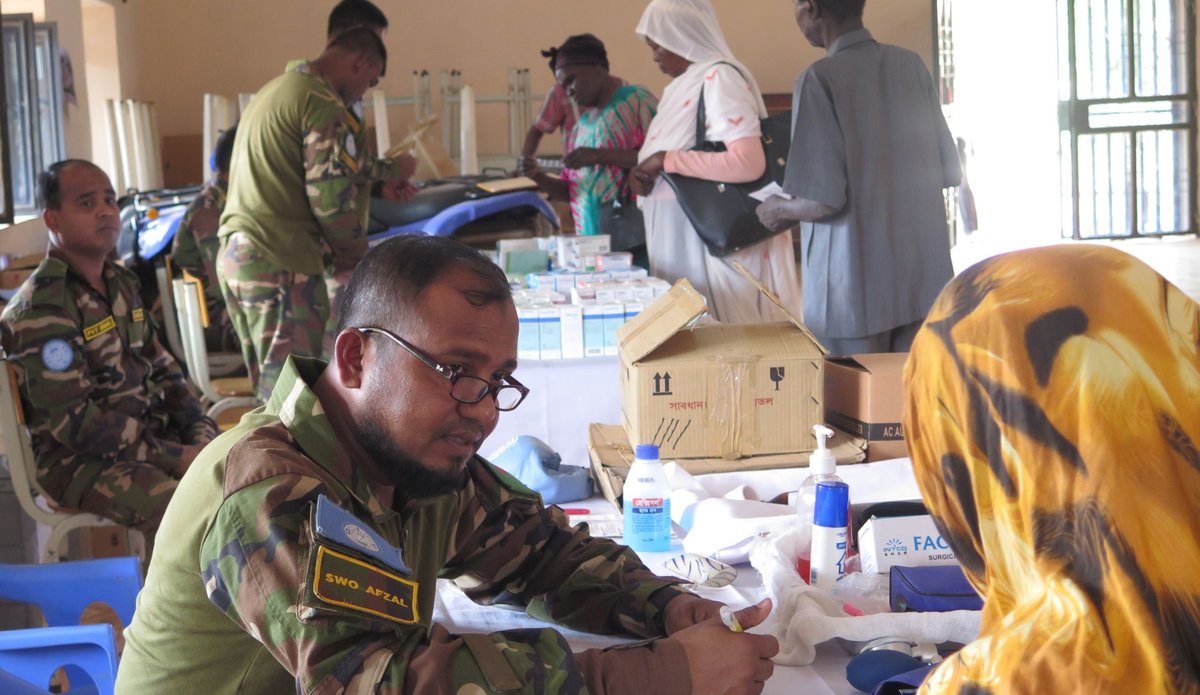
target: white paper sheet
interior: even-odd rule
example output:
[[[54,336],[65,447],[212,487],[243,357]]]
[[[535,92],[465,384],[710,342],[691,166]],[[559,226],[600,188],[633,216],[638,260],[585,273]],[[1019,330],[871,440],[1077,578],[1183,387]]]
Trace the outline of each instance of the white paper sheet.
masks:
[[[760,189],[749,194],[754,199],[764,202],[771,197],[776,196],[791,200],[792,196],[785,193],[779,183],[772,181],[767,185]]]

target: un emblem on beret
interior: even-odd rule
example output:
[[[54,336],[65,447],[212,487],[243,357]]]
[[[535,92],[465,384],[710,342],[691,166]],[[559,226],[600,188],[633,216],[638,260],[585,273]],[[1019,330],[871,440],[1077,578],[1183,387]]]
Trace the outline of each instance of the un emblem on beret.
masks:
[[[370,552],[378,552],[380,549],[376,542],[359,526],[348,523],[343,526],[343,531],[349,539],[362,548]]]

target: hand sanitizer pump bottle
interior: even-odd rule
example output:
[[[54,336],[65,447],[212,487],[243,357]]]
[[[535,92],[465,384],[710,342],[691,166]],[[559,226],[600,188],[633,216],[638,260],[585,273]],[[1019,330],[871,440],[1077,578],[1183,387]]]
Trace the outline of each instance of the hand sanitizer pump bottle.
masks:
[[[650,444],[638,444],[635,449],[635,458],[624,483],[623,490],[624,543],[636,552],[664,552],[670,550],[671,538],[670,489],[659,455],[658,446]]]
[[[836,474],[836,462],[832,452],[827,447],[827,440],[833,436],[833,430],[824,425],[819,424],[812,427],[818,446],[811,455],[809,461],[809,474],[802,483],[798,491],[796,500],[798,521],[800,530],[800,549],[797,561],[797,571],[805,581],[809,581],[810,571],[812,536],[811,532],[813,524],[816,492],[816,486],[819,481],[842,481]]]

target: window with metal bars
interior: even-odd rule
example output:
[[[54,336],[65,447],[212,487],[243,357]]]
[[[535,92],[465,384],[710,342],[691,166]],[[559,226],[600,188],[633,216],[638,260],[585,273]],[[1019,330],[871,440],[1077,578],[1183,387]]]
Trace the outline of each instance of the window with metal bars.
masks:
[[[1195,0],[1060,0],[1060,51],[1062,55],[1060,117],[1061,144],[1063,157],[1064,235],[1079,239],[1181,234],[1196,232],[1196,165],[1197,157]]]
[[[0,85],[0,109],[5,115],[5,126],[0,128],[0,222],[12,222],[15,215],[37,213],[36,174],[65,156],[63,121],[61,67],[56,28],[53,23],[34,23],[32,15],[3,15],[0,25],[0,72],[4,73]]]
[[[1063,236],[1079,239],[1118,238],[1197,233],[1197,214],[1196,31],[1195,0],[1057,0],[1053,8],[1057,21],[1058,147],[1061,227]],[[951,112],[964,85],[957,83],[956,12],[989,12],[970,0],[934,0],[935,49],[934,55],[943,102]]]

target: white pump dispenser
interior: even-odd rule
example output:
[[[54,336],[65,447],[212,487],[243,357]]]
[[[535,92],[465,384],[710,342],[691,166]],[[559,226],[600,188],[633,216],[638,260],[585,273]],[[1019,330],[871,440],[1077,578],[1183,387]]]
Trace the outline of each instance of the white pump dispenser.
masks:
[[[813,432],[816,439],[817,447],[810,456],[809,463],[809,472],[811,476],[826,475],[833,475],[836,470],[836,462],[832,451],[827,448],[827,442],[834,434],[833,430],[824,425],[818,424],[813,426]]]
[[[836,474],[836,461],[832,451],[827,446],[827,441],[835,435],[832,429],[822,424],[815,424],[812,429],[818,446],[809,457],[809,474],[802,483],[797,493],[796,503],[800,534],[797,567],[800,576],[807,581],[809,577],[811,553],[811,544],[817,482],[823,481],[834,482],[843,482]]]

